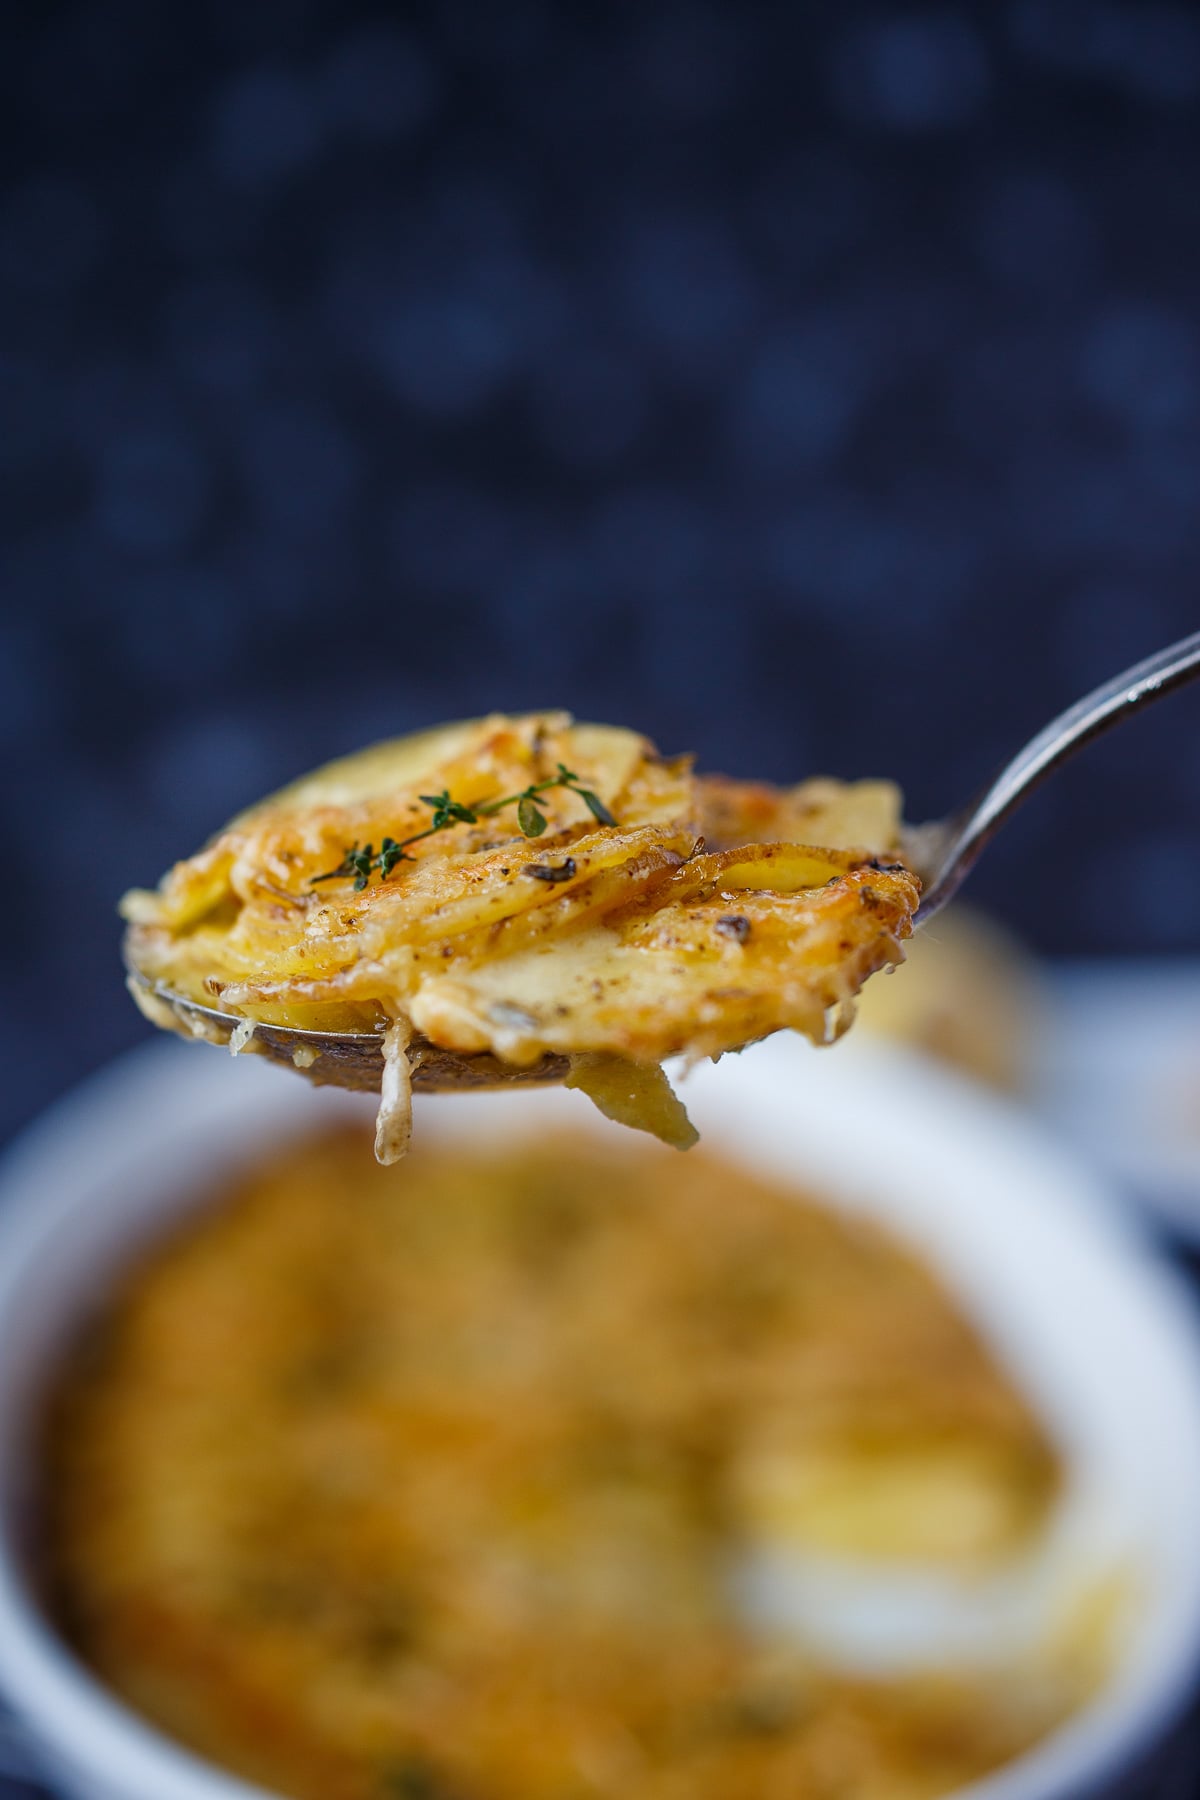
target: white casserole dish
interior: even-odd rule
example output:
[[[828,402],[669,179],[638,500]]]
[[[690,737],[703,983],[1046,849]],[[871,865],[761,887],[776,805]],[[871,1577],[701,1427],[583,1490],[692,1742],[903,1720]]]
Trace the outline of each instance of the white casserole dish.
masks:
[[[1063,1529],[1070,1540],[1074,1518],[1102,1519],[1107,1545],[1133,1566],[1137,1598],[1118,1666],[1104,1692],[1054,1737],[969,1790],[971,1800],[1065,1800],[1111,1774],[1164,1728],[1192,1688],[1200,1657],[1200,1337],[1188,1291],[1095,1184],[1012,1108],[890,1047],[858,1039],[825,1053],[783,1036],[691,1075],[683,1089],[692,1116],[712,1147],[880,1217],[937,1266],[1036,1399],[1069,1458],[1076,1497]],[[117,1266],[269,1143],[344,1111],[373,1112],[363,1098],[313,1090],[272,1068],[160,1041],[106,1071],[55,1108],[16,1145],[0,1168],[0,1681],[42,1766],[73,1800],[249,1800],[262,1794],[180,1749],[128,1712],[78,1665],[40,1612],[28,1573],[32,1490],[29,1432],[45,1368]],[[970,1655],[988,1635],[996,1594],[932,1594],[920,1577],[878,1583],[802,1568],[759,1571],[760,1601],[776,1612],[799,1608],[839,1655],[895,1663],[944,1642],[948,1653]],[[417,1135],[487,1138],[550,1117],[592,1129],[594,1116],[582,1095],[536,1090],[419,1102]]]

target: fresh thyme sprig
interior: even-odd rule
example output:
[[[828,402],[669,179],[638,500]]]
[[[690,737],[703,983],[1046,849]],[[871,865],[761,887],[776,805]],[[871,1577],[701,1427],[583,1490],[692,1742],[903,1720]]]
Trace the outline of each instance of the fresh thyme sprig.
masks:
[[[338,867],[311,878],[311,884],[354,876],[354,891],[365,890],[375,869],[386,881],[399,861],[416,860],[405,854],[411,845],[460,823],[475,823],[516,804],[518,827],[525,837],[538,837],[546,831],[548,820],[536,801],[541,794],[558,789],[577,794],[600,825],[612,827],[618,823],[608,807],[593,790],[583,786],[576,774],[559,761],[556,775],[514,793],[469,807],[453,799],[448,790],[418,798],[433,811],[428,827],[400,841],[385,835],[377,854],[370,842],[360,848],[356,843],[347,851]]]

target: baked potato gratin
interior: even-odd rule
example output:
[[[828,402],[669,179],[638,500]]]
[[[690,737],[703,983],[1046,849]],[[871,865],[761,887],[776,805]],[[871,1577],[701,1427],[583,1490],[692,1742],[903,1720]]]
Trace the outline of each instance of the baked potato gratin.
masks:
[[[668,1056],[717,1057],[786,1026],[828,1043],[848,1025],[857,991],[873,972],[900,960],[920,891],[916,876],[898,859],[899,795],[891,783],[814,780],[788,790],[694,774],[689,757],[665,758],[634,731],[575,723],[563,712],[465,722],[378,746],[325,767],[239,816],[198,854],[174,866],[156,892],[132,891],[123,902],[132,993],[154,1023],[290,1060],[316,1081],[383,1088],[376,1154],[392,1162],[408,1147],[412,1086],[491,1085],[510,1079],[561,1080],[584,1089],[608,1115],[685,1148],[696,1136],[659,1067]]]
[[[1066,1472],[1044,1426],[933,1274],[885,1233],[699,1151],[679,1183],[663,1150],[628,1139],[545,1137],[461,1152],[422,1143],[400,1169],[373,1169],[357,1129],[288,1144],[124,1275],[56,1381],[46,1420],[41,1501],[47,1596],[78,1653],[121,1698],[204,1756],[297,1800],[934,1800],[1010,1760],[1069,1718],[1107,1675],[1111,1634],[1102,1594],[1055,1600],[1021,1645],[963,1658],[960,1645],[881,1673],[846,1666],[798,1619],[785,1630],[748,1607],[740,1574],[759,1554],[803,1557],[802,1568],[857,1568],[870,1588],[900,1570],[979,1606],[991,1580],[1019,1580],[1052,1532]]]

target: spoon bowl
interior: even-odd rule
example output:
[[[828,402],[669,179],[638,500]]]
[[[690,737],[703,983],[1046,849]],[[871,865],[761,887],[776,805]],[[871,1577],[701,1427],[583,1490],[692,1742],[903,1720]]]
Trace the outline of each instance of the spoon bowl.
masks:
[[[381,1032],[333,1033],[258,1023],[240,1044],[231,1044],[234,1034],[249,1023],[241,1017],[190,1000],[130,969],[126,981],[133,999],[151,1023],[231,1050],[235,1054],[249,1049],[271,1061],[300,1071],[315,1085],[335,1086],[352,1091],[379,1093],[384,1069],[384,1040]],[[570,1067],[566,1057],[547,1055],[527,1068],[506,1063],[487,1052],[464,1054],[450,1051],[417,1034],[408,1046],[413,1091],[436,1092],[562,1083]]]

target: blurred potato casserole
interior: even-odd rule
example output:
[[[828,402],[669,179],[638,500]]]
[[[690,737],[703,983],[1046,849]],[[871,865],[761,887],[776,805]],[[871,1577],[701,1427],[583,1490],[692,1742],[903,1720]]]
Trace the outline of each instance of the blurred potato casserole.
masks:
[[[356,1130],[343,1129],[284,1150],[128,1274],[69,1360],[49,1406],[44,1453],[47,1587],[66,1633],[104,1680],[143,1714],[208,1757],[297,1800],[847,1800],[916,1800],[944,1793],[1021,1753],[1082,1703],[1103,1671],[1095,1638],[1059,1641],[989,1667],[858,1674],[750,1615],[738,1599],[736,1568],[765,1545],[894,1568],[909,1558],[967,1578],[1005,1569],[1041,1539],[1063,1483],[1059,1460],[1040,1423],[929,1271],[876,1228],[696,1152],[682,1182],[667,1151],[599,1137],[525,1139],[480,1153],[428,1146],[397,1170],[374,1167]]]
[[[201,852],[172,868],[156,891],[126,896],[127,954],[135,998],[156,1024],[226,1040],[229,1026],[193,1009],[206,1006],[237,1022],[232,1045],[276,1054],[268,1027],[381,1035],[386,1059],[377,1153],[389,1162],[408,1147],[412,1087],[566,1078],[610,1115],[685,1148],[695,1135],[659,1068],[668,1056],[716,1057],[787,1026],[825,1043],[848,1025],[859,988],[874,971],[900,961],[918,896],[918,880],[899,859],[900,796],[890,783],[813,780],[788,790],[694,774],[688,757],[665,759],[634,731],[575,723],[562,712],[479,720],[384,744],[328,766],[239,816]],[[357,1077],[314,1042],[285,1052],[312,1079],[356,1086]]]

